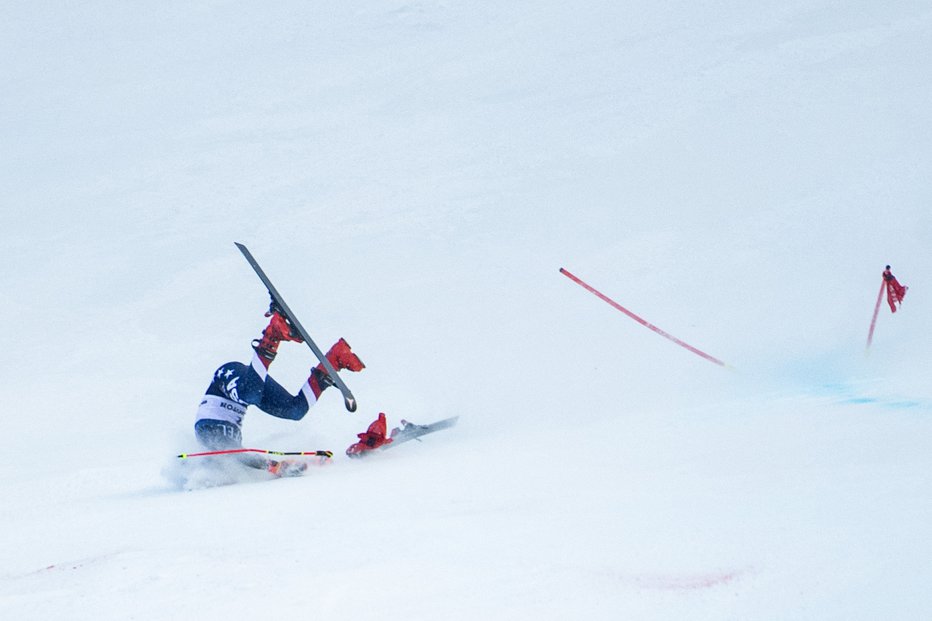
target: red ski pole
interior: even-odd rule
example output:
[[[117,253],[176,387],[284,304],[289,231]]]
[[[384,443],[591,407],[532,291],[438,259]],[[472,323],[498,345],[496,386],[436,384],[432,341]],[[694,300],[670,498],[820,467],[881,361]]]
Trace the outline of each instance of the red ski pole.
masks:
[[[869,349],[871,345],[876,323],[881,305],[886,282],[882,280],[870,326],[866,348]]]
[[[238,449],[232,449],[192,453],[185,453],[177,455],[177,458],[184,459],[194,457],[217,455],[242,453],[253,452],[281,456],[301,455],[308,456],[316,456],[328,458],[332,458],[332,452],[327,450],[307,451],[285,452],[271,450],[251,448],[240,448]]]
[[[719,366],[728,367],[726,363],[682,341],[648,322],[625,308],[561,267],[559,271],[566,276],[607,303],[649,329],[701,357]]]

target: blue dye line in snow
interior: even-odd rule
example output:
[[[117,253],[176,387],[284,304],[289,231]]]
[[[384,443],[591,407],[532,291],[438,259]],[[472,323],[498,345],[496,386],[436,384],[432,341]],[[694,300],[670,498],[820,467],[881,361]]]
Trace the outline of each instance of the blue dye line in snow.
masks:
[[[820,388],[824,392],[845,397],[839,402],[844,403],[858,405],[878,405],[893,409],[909,409],[913,408],[930,409],[930,404],[924,400],[902,399],[890,399],[879,397],[874,397],[857,394],[855,390],[851,387],[843,384],[823,384]]]

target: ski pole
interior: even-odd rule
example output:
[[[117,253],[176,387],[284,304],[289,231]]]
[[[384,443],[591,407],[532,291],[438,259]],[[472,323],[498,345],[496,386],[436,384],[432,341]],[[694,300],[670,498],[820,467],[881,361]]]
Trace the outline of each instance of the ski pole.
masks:
[[[877,319],[882,300],[886,282],[882,280],[870,326],[867,342],[866,349],[869,349],[871,345]]]
[[[610,305],[644,326],[682,347],[707,360],[720,366],[731,368],[726,363],[684,342],[650,323],[625,308],[561,267],[559,271],[566,276]]]
[[[184,459],[194,457],[217,455],[243,453],[252,452],[280,456],[315,456],[328,458],[332,458],[333,453],[327,450],[287,452],[253,448],[241,448],[239,449],[232,449],[191,453],[185,453],[177,455],[177,458]]]

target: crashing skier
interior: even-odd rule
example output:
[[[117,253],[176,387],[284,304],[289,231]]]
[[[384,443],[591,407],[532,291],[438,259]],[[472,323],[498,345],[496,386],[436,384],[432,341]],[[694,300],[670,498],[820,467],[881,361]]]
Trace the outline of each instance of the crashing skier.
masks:
[[[279,344],[284,341],[301,343],[304,341],[274,302],[265,316],[271,318],[261,337],[251,343],[254,351],[250,365],[239,362],[228,362],[217,369],[197,411],[194,434],[201,444],[212,451],[242,448],[242,421],[248,406],[252,405],[275,417],[292,420],[301,420],[322,394],[333,383],[322,362],[312,369],[308,378],[294,396],[268,375],[268,369],[277,354]],[[275,460],[254,456],[240,456],[241,462],[253,468],[264,469],[277,476],[295,476],[304,472],[307,464],[291,460]],[[331,348],[326,355],[327,360],[335,370],[360,371],[366,367],[342,337]]]

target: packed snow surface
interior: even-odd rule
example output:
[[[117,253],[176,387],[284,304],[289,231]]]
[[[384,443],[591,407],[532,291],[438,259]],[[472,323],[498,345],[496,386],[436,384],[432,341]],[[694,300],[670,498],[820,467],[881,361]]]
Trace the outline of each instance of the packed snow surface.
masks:
[[[932,4],[907,0],[476,2],[445,0],[114,2],[47,3],[12,0],[0,5],[0,222],[2,357],[0,390],[0,618],[19,620],[439,619],[920,620],[932,611],[932,332],[929,328],[932,221]],[[178,485],[178,454],[199,449],[191,433],[197,403],[218,364],[248,358],[266,320],[267,294],[232,242],[246,243],[322,348],[344,336],[368,368],[342,375],[360,402],[354,414],[331,389],[300,423],[272,418],[252,407],[245,420],[245,445],[284,451],[330,449],[336,457],[300,478],[241,481],[231,486]],[[359,461],[342,453],[381,411],[392,425],[460,416],[455,428]],[[896,315],[882,304],[871,348],[864,347],[885,263],[911,289]],[[304,345],[285,343],[270,372],[295,391],[316,361]],[[649,330],[559,273],[561,266],[656,327],[728,364],[720,367]]]

